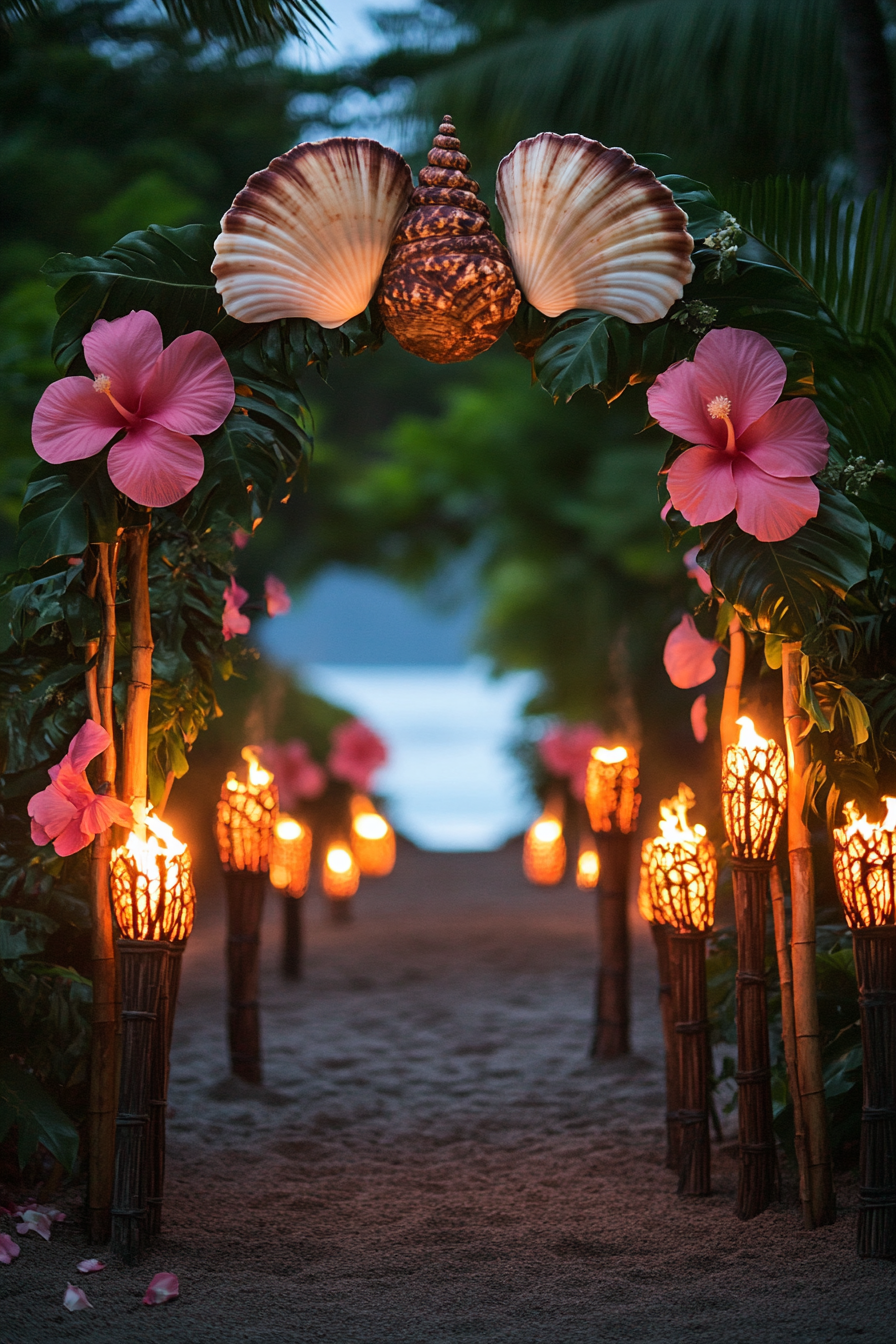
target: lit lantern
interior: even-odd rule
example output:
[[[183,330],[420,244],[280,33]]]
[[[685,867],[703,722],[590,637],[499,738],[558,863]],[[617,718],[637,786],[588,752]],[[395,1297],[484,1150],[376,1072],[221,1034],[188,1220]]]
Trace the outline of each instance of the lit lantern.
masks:
[[[561,820],[551,812],[545,811],[529,828],[524,839],[523,864],[525,876],[534,884],[547,886],[559,884],[564,874],[566,865],[566,848]]]
[[[759,737],[749,716],[738,719],[740,738],[725,749],[722,774],[722,812],[732,854],[731,864],[737,929],[738,957],[736,1021],[737,1025],[739,1165],[736,1213],[745,1220],[765,1210],[776,1194],[778,1176],[771,1093],[765,969],[766,903],[769,870],[787,805],[787,758],[778,743]]]
[[[384,877],[393,871],[396,859],[396,844],[394,830],[386,819],[376,811],[369,799],[363,795],[357,794],[351,800],[352,823],[351,828],[351,847],[358,864],[361,875],[368,877]]]
[[[861,1131],[857,1247],[859,1256],[896,1260],[896,1031],[896,798],[885,797],[886,815],[881,823],[872,823],[851,804],[845,806],[846,824],[834,830],[834,870],[847,922],[852,929],[855,965],[858,983],[863,1049],[863,1106]]]
[[[229,1040],[232,1072],[250,1083],[262,1082],[258,1000],[260,923],[278,806],[278,794],[273,774],[260,766],[254,749],[246,746],[241,753],[247,764],[245,779],[239,779],[234,771],[228,772],[217,807],[216,836],[225,878],[228,907]]]
[[[694,803],[694,795],[686,785],[680,785],[677,797],[661,803],[660,833],[642,851],[655,922],[666,926],[676,1053],[679,1142],[679,1195],[705,1195],[710,1193],[710,1157],[708,1116],[708,1065],[705,939],[713,920],[717,875],[715,851],[702,826],[689,827],[686,814]]]
[[[600,863],[597,851],[592,838],[588,836],[582,836],[577,862],[576,875],[576,886],[583,891],[596,888],[600,874]]]
[[[269,864],[269,878],[272,886],[287,893],[292,897],[301,897],[307,889],[312,849],[312,833],[310,827],[280,812],[275,824]]]
[[[592,749],[586,773],[585,800],[592,829],[596,833],[601,872],[597,904],[599,955],[595,993],[596,1015],[591,1050],[592,1058],[615,1059],[628,1053],[630,1048],[630,955],[627,905],[631,859],[632,836],[636,828],[640,803],[638,754],[622,745],[613,748],[597,747]]]
[[[128,1262],[136,1259],[145,1236],[158,1232],[161,1222],[165,1153],[165,1124],[170,1046],[183,946],[193,927],[195,899],[190,856],[186,846],[175,838],[172,828],[148,811],[126,841],[112,852],[110,871],[111,900],[121,935],[118,942],[122,1007],[122,1049],[114,1180],[113,1241],[117,1252]]]
[[[350,847],[340,840],[329,844],[322,869],[322,883],[324,892],[329,898],[341,902],[355,895],[358,889],[360,878],[360,868]]]
[[[586,774],[585,800],[593,830],[598,833],[616,831],[626,834],[635,830],[640,804],[638,755],[623,746],[613,748],[596,747],[592,751]]]

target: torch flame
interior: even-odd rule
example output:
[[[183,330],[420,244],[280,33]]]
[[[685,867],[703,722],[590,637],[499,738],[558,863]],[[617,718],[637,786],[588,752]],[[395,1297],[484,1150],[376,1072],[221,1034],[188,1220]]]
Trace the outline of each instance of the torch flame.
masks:
[[[761,737],[757,734],[752,720],[747,716],[743,716],[736,721],[741,730],[737,746],[749,751],[763,750],[769,748],[769,740]]]
[[[626,747],[622,746],[611,749],[602,747],[592,748],[592,755],[598,760],[605,764],[617,764],[626,760],[628,752]]]
[[[885,831],[890,832],[896,831],[896,797],[884,796],[882,800],[886,805],[887,809],[885,819],[880,823],[870,823],[866,815],[859,816],[857,808],[854,801],[844,805],[844,812],[847,822],[844,839],[848,838],[858,832],[867,841],[877,832]]]
[[[687,812],[695,803],[695,795],[688,785],[681,783],[676,797],[663,800],[660,805],[660,816],[659,829],[664,840],[673,843],[685,843],[696,844],[705,838],[707,829],[699,824],[692,828],[687,823]]]
[[[260,765],[257,755],[253,747],[247,746],[242,749],[241,755],[248,765],[248,781],[251,786],[258,787],[263,787],[270,784],[273,780],[273,774]]]
[[[186,844],[177,840],[171,827],[153,814],[151,807],[147,807],[142,817],[142,826],[151,833],[146,840],[136,831],[130,831],[125,845],[129,853],[135,856],[145,855],[153,864],[159,855],[163,854],[167,857],[175,857],[183,854],[186,849]]]
[[[352,867],[353,859],[349,851],[344,846],[332,846],[328,851],[326,858],[326,863],[331,872],[342,874],[349,872]]]
[[[302,826],[292,818],[284,817],[277,821],[275,828],[275,833],[280,840],[289,841],[293,841],[299,839],[303,832]]]
[[[386,836],[388,829],[388,824],[383,817],[376,813],[370,812],[361,814],[355,817],[352,826],[357,835],[364,839],[378,840]]]
[[[546,818],[535,823],[532,829],[532,833],[535,839],[543,843],[549,843],[557,840],[560,836],[562,832],[562,828],[560,824],[556,819],[550,818]]]

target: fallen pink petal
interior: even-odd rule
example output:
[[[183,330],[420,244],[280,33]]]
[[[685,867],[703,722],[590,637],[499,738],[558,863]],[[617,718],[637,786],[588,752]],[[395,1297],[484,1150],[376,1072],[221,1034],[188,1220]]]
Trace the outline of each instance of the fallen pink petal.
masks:
[[[78,1263],[77,1268],[80,1273],[87,1274],[102,1271],[106,1267],[104,1263],[96,1259],[85,1259]]]
[[[708,735],[707,718],[707,703],[705,694],[701,694],[693,702],[690,713],[691,726],[695,740],[699,743],[704,743]]]
[[[112,483],[132,501],[149,508],[169,505],[184,497],[201,478],[204,468],[203,451],[192,435],[207,435],[218,429],[234,406],[235,388],[226,361],[212,335],[196,331],[179,336],[165,349],[160,324],[153,313],[143,310],[109,321],[100,317],[83,340],[84,357],[94,377],[70,376],[51,384],[41,398],[33,416],[32,435],[35,451],[46,461],[57,463],[81,460],[98,454],[123,432],[110,451],[107,468]]]
[[[792,536],[818,512],[820,495],[812,477],[826,466],[828,457],[828,429],[815,404],[805,396],[779,402],[787,377],[785,362],[767,339],[755,332],[726,328],[709,331],[698,344],[693,361],[678,361],[658,377],[647,393],[650,413],[664,429],[694,445],[675,459],[666,477],[671,502],[693,526],[719,521],[734,510],[740,528],[761,541],[776,542]]]
[[[92,1304],[89,1302],[83,1289],[68,1284],[63,1299],[63,1305],[68,1311],[73,1312],[85,1309],[92,1309]]]
[[[20,1215],[20,1220],[16,1226],[16,1231],[21,1234],[26,1234],[32,1230],[45,1240],[50,1241],[52,1221],[48,1215],[35,1209],[29,1209]]]
[[[5,1264],[10,1264],[14,1258],[20,1254],[20,1248],[17,1242],[7,1233],[2,1233],[0,1236],[0,1263]]]
[[[142,1300],[144,1304],[149,1305],[159,1304],[179,1296],[179,1282],[176,1274],[165,1272],[160,1272],[153,1277]]]
[[[667,637],[663,658],[664,666],[673,685],[682,689],[688,689],[698,686],[711,679],[716,671],[714,656],[721,647],[716,641],[707,639],[701,636],[691,615],[687,613]]]

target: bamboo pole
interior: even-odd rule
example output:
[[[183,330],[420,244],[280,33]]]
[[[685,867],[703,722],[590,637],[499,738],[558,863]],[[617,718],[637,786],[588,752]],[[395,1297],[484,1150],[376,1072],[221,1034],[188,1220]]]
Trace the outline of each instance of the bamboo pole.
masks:
[[[678,1067],[680,1144],[678,1195],[683,1196],[702,1196],[711,1194],[710,1148],[708,1112],[708,1038],[705,934],[670,931],[668,935],[670,974]]]
[[[268,879],[266,872],[226,870],[224,874],[228,907],[228,934],[227,951],[228,973],[229,1038],[232,1073],[251,1083],[261,1084],[262,1073],[258,993],[259,989],[259,955],[260,927],[264,897]],[[345,902],[331,902],[337,905]]]
[[[861,1131],[857,1249],[859,1257],[896,1260],[896,927],[890,925],[853,930],[854,955],[859,988],[863,1050],[863,1103]]]
[[[633,836],[616,830],[599,834],[597,844],[600,860],[600,875],[597,893],[597,908],[599,955],[595,1002],[595,1026],[591,1050],[591,1058],[614,1059],[630,1053],[630,963],[628,917],[628,882]]]
[[[652,922],[650,926],[657,955],[659,978],[658,996],[662,1025],[665,1050],[667,1110],[666,1115],[667,1141],[666,1168],[678,1170],[680,1155],[680,1127],[678,1118],[679,1100],[677,1042],[675,1031],[670,974],[669,941],[670,933],[667,926]]]
[[[110,1235],[118,1093],[118,984],[113,925],[109,894],[110,831],[97,835],[91,848],[89,887],[91,914],[91,973],[92,987],[90,1085],[88,1108],[88,1231],[92,1241],[107,1241]],[[114,791],[116,763],[111,685],[116,636],[116,619],[114,595],[118,545],[98,544],[91,548],[93,571],[87,587],[91,597],[99,593],[102,617],[101,638],[88,646],[87,657],[93,664],[86,674],[88,701],[92,718],[102,724],[110,735],[110,745],[95,767],[100,782]]]
[[[727,747],[733,744],[738,738],[737,721],[740,715],[740,698],[745,664],[746,646],[745,638],[739,619],[734,615],[729,625],[729,662],[724,693],[720,725],[721,749],[723,761]]]
[[[808,1166],[798,1071],[794,1013],[792,968],[788,939],[783,885],[778,865],[774,863],[769,873],[781,1002],[782,1036],[789,1088],[794,1118],[794,1142],[799,1174],[800,1203],[803,1209],[804,1222],[808,1225],[810,1220]]]
[[[302,962],[303,940],[301,898],[286,893],[283,897],[284,927],[284,937],[281,971],[283,978],[291,980],[300,980],[302,975]]]
[[[165,1171],[167,1098],[170,1073],[170,1052],[185,943],[169,943],[161,971],[158,1007],[151,1046],[149,1102],[149,1118],[147,1134],[146,1191],[146,1234],[150,1238],[159,1234],[161,1227]]]
[[[126,534],[127,544],[128,587],[131,624],[131,661],[123,745],[123,798],[134,807],[135,817],[140,820],[146,808],[147,796],[148,729],[152,679],[152,662],[153,646],[148,578],[148,554],[150,530],[148,526],[129,529]]]
[[[788,803],[788,841],[791,883],[793,996],[798,1075],[808,1160],[808,1229],[834,1223],[836,1212],[824,1092],[817,1002],[814,876],[810,834],[803,817],[806,794],[806,776],[809,764],[808,748],[801,736],[809,721],[799,704],[801,685],[801,644],[795,641],[782,644],[783,715],[787,739],[789,778]]]

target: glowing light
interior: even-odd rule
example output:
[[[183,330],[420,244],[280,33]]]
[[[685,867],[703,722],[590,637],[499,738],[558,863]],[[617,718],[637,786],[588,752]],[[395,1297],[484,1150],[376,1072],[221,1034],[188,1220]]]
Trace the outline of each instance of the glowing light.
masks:
[[[275,828],[275,834],[278,839],[286,841],[293,841],[299,839],[303,833],[303,827],[297,822],[290,818],[281,817],[278,821]]]
[[[639,894],[639,904],[649,896],[654,923],[669,924],[679,932],[704,932],[712,925],[717,877],[715,851],[702,825],[688,825],[687,814],[695,801],[692,789],[681,783],[676,797],[661,801],[660,810],[659,835],[642,846],[642,890]]]
[[[722,811],[727,834],[735,858],[770,861],[773,854],[785,813],[787,797],[787,765],[784,753],[776,742],[762,737],[756,732],[753,722],[747,715],[737,721],[740,730],[739,739],[725,750],[722,774]]]
[[[247,746],[242,749],[241,755],[248,765],[248,782],[251,787],[262,788],[272,783],[274,778],[273,774],[260,765],[258,758],[253,747]]]
[[[330,898],[343,899],[354,895],[358,888],[360,876],[360,870],[354,855],[348,846],[340,842],[335,842],[328,847],[322,870],[322,883],[325,894]]]
[[[327,852],[326,862],[328,867],[332,872],[341,874],[349,872],[352,866],[352,856],[347,850],[341,847],[333,847]]]
[[[604,764],[617,764],[626,760],[628,755],[627,748],[622,746],[610,749],[601,747],[592,748],[592,756]]]
[[[887,796],[882,799],[886,806],[886,815],[881,823],[869,822],[867,815],[860,816],[854,802],[845,805],[846,826],[834,829],[834,869],[838,889],[848,924],[854,929],[896,924],[896,798]]]
[[[388,824],[383,817],[375,813],[368,813],[357,816],[353,823],[353,830],[360,838],[374,840],[381,839],[387,835],[389,828]]]
[[[596,850],[587,848],[580,851],[577,862],[576,877],[576,884],[579,889],[585,890],[595,888],[599,879],[600,871],[599,857]]]
[[[114,850],[111,857],[110,878],[112,901],[117,921],[124,936],[136,940],[181,941],[188,937],[193,925],[195,901],[191,861],[187,846],[176,838],[172,828],[157,817],[149,807],[144,813],[140,830],[130,832],[124,844]]]
[[[546,811],[529,828],[524,839],[523,858],[524,873],[529,880],[537,885],[557,885],[565,872],[567,856],[562,824],[556,815]]]
[[[613,831],[629,833],[635,829],[640,805],[638,754],[622,745],[613,748],[597,747],[592,749],[586,775],[585,800],[592,830],[598,833]]]
[[[269,878],[273,887],[287,892],[294,897],[302,897],[307,887],[311,859],[312,841],[311,830],[291,817],[281,814],[275,825],[270,857]]]
[[[555,819],[547,819],[535,823],[532,829],[533,837],[541,843],[548,844],[557,840],[562,835],[562,829],[560,823]]]
[[[354,794],[350,803],[350,811],[352,816],[351,847],[362,875],[369,877],[384,877],[393,871],[396,859],[396,842],[394,830],[386,819],[378,813],[370,799],[362,794]]]
[[[217,807],[216,834],[221,862],[230,871],[268,872],[270,855],[278,809],[278,794],[273,774],[260,766],[253,747],[245,747],[240,754],[247,763],[246,782],[240,781],[234,771],[228,771]]]

